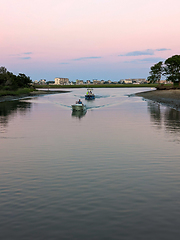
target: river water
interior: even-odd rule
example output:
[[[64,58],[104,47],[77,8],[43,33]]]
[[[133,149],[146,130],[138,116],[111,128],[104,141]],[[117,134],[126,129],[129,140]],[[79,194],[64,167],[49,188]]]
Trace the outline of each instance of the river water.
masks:
[[[9,102],[0,103],[0,239],[4,240],[21,239],[26,240],[63,239],[71,239],[84,240],[93,239],[152,240],[179,239],[180,233],[180,113],[173,109],[133,96],[133,93],[150,90],[146,88],[134,88],[112,89],[93,89],[97,99],[93,101],[85,101],[84,96],[86,89],[72,89],[72,92],[40,96],[35,98]],[[82,114],[72,114],[71,105],[81,98],[87,107],[87,111]]]

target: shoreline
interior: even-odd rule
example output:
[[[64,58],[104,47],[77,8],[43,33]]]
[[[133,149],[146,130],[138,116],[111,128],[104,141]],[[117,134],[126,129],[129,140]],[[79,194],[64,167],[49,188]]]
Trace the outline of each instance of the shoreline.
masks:
[[[174,108],[177,110],[180,110],[180,89],[175,89],[171,90],[156,90],[143,92],[137,93],[136,92],[135,96],[141,97],[145,99],[153,101],[159,103],[163,104],[169,107]]]
[[[72,91],[67,91],[63,90],[57,91],[41,90],[36,90],[38,91],[34,91],[27,94],[23,94],[16,96],[11,95],[1,96],[0,98],[0,102],[13,101],[19,100],[22,99],[29,97],[31,98],[32,97],[36,97],[44,95],[52,94],[67,93]]]
[[[135,93],[134,96],[139,97],[141,97],[147,100],[151,100],[151,101],[166,105],[167,106],[173,108],[180,111],[180,89],[171,89],[169,90],[154,90],[143,92]],[[58,91],[46,90],[38,90],[36,91],[31,92],[28,94],[24,94],[16,96],[11,95],[1,96],[0,98],[0,102],[13,101],[19,100],[27,98],[42,96],[43,95],[54,94],[67,93],[72,91],[62,90]]]

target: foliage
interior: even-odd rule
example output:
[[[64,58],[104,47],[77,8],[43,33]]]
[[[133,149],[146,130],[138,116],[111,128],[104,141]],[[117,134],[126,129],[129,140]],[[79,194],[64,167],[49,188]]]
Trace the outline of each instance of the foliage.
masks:
[[[150,76],[147,78],[150,83],[154,83],[158,82],[159,83],[161,79],[162,71],[163,73],[163,69],[162,65],[164,63],[161,61],[156,64],[153,64],[155,65],[151,67]]]
[[[14,90],[20,88],[29,88],[32,82],[32,81],[29,77],[24,74],[20,73],[19,74],[18,76],[14,75],[12,72],[6,71],[8,70],[4,67],[0,67],[0,85],[2,90],[2,88],[4,89],[5,87],[5,90]]]
[[[169,58],[165,61],[164,71],[164,75],[167,75],[167,80],[170,81],[174,82],[175,83],[180,83],[180,55],[175,55]]]
[[[166,76],[166,81],[172,82],[175,84],[180,84],[180,55],[175,55],[165,60],[164,64],[163,66],[163,62],[160,62],[151,67],[151,71],[149,72],[150,76],[146,79],[149,80],[150,82],[151,83],[159,83],[162,75]]]
[[[0,85],[4,85],[7,80],[8,77],[7,70],[5,67],[0,67]]]

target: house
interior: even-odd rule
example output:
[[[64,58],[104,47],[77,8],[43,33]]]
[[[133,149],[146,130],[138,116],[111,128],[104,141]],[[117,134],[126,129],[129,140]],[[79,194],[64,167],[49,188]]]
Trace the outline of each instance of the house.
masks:
[[[93,84],[101,84],[101,81],[96,79],[93,79]]]
[[[146,79],[142,78],[137,78],[139,79],[132,79],[133,84],[142,84],[147,83]]]
[[[132,79],[126,79],[121,82],[124,84],[132,84]]]
[[[91,82],[92,81],[88,80],[87,79],[86,84],[91,84]]]
[[[55,78],[55,85],[69,85],[69,79],[67,78]]]
[[[76,79],[76,85],[83,85],[84,84],[83,80]]]
[[[39,80],[38,84],[42,85],[46,85],[46,80],[44,79],[40,79],[42,80]]]

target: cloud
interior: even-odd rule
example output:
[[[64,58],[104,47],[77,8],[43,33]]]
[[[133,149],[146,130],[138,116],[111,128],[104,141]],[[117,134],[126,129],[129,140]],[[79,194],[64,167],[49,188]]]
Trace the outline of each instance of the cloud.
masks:
[[[139,59],[139,61],[144,62],[156,62],[163,61],[166,59],[160,58],[156,57],[158,58],[149,58]]]
[[[159,48],[161,49],[156,49],[156,51],[167,51],[172,49],[163,48]]]
[[[32,52],[26,52],[22,54],[28,55],[32,54]]]
[[[66,64],[70,64],[66,62],[63,62],[59,64],[65,65]]]
[[[100,59],[102,57],[98,56],[94,56],[90,57],[83,57],[75,59],[71,59],[74,61],[78,61],[92,59]]]
[[[137,56],[150,55],[154,55],[156,51],[167,51],[172,49],[162,48],[158,48],[160,49],[154,49],[156,50],[151,49],[147,49],[142,51],[134,51],[119,55],[117,56]]]
[[[22,57],[19,59],[27,60],[31,59],[31,57]]]
[[[117,56],[135,56],[150,55],[154,55],[154,50],[152,49],[146,49],[148,50],[140,51],[135,51],[129,52],[125,54],[119,55]]]
[[[26,55],[30,55],[33,53],[31,52],[23,52],[25,53],[16,54],[12,54],[8,56],[17,57],[20,59],[23,59],[28,60],[26,59],[31,59],[31,57]]]
[[[124,63],[143,63],[141,62],[148,63],[146,62],[151,63],[158,63],[159,61],[163,61],[166,59],[153,57],[151,58],[149,58],[137,59],[129,61],[124,61]]]

